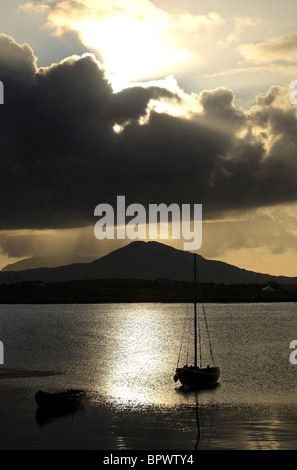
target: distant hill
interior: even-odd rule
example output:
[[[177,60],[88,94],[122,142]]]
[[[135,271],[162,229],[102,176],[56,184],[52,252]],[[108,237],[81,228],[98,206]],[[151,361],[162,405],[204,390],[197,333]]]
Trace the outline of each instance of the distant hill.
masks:
[[[27,258],[7,265],[1,270],[2,272],[9,271],[19,271],[29,269],[34,269],[44,267],[55,267],[67,265],[74,263],[88,263],[96,259],[95,257],[70,254],[62,256],[55,256],[39,257],[39,256]]]
[[[106,255],[101,258],[89,263],[77,263],[64,266],[48,268],[29,269],[18,271],[10,271],[0,272],[0,283],[11,283],[17,279],[25,281],[62,282],[75,280],[98,279],[131,279],[154,280],[158,278],[167,278],[177,281],[191,281],[193,277],[193,254],[156,242],[135,241]],[[271,280],[283,284],[297,284],[297,277],[274,276],[245,270],[220,261],[207,260],[198,254],[198,270],[200,282],[207,282],[233,284],[266,283]]]

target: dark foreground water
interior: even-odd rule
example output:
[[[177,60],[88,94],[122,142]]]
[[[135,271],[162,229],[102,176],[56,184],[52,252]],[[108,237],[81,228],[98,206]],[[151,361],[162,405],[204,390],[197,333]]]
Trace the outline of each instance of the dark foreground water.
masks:
[[[295,303],[268,303],[264,304],[207,304],[206,309],[214,356],[221,369],[219,386],[210,391],[184,393],[173,380],[181,346],[192,345],[192,336],[186,334],[188,320],[192,322],[192,305],[179,304],[40,305],[0,305],[0,339],[4,345],[4,364],[1,368],[11,368],[56,372],[51,376],[12,378],[0,378],[0,449],[77,449],[132,450],[257,449],[297,449],[297,366],[290,363],[290,343],[297,338],[297,307]],[[75,413],[62,416],[40,415],[33,396],[39,389],[54,391],[72,387],[86,389],[87,397],[82,405]]]

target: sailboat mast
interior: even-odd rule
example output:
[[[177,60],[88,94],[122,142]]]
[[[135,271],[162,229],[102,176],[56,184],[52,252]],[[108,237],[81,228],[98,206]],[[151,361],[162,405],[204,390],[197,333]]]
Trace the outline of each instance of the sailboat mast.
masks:
[[[194,366],[197,367],[197,308],[196,303],[197,305],[196,298],[197,300],[196,283],[196,254],[194,254]]]

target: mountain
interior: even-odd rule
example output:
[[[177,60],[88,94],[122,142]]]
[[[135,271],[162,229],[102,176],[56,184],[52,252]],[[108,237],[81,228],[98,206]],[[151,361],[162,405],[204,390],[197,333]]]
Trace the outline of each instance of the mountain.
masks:
[[[40,257],[38,256],[24,259],[7,265],[1,270],[2,272],[9,271],[19,271],[29,269],[34,269],[44,267],[55,267],[67,265],[73,263],[87,263],[93,261],[96,257],[70,254],[62,256],[54,256]]]
[[[76,280],[95,279],[131,279],[154,280],[158,278],[166,278],[179,281],[191,281],[193,276],[193,262],[192,253],[183,251],[157,242],[151,242],[135,241],[106,255],[101,258],[88,263],[79,263],[51,268],[42,268],[18,271],[10,271],[0,272],[0,284],[14,282],[18,280],[28,281],[61,282]],[[274,276],[245,270],[220,261],[207,260],[198,254],[198,265],[199,281],[229,284],[266,283],[270,280],[283,284],[297,284],[297,277]]]

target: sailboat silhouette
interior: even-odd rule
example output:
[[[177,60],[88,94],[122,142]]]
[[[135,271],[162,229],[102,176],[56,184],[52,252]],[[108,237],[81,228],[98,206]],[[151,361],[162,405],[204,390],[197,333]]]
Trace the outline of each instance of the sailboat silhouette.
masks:
[[[200,359],[198,367],[198,333],[197,329],[198,324],[197,319],[197,295],[196,266],[196,254],[194,254],[194,365],[188,366],[188,363],[182,367],[177,366],[174,378],[176,382],[179,380],[183,386],[185,390],[190,389],[197,389],[210,387],[216,385],[220,375],[220,371],[219,367],[215,366],[214,362],[206,316],[204,306],[203,307],[204,320],[205,322],[212,365],[208,364],[205,368],[202,364],[202,353],[200,332],[199,335],[200,340],[199,343]]]

